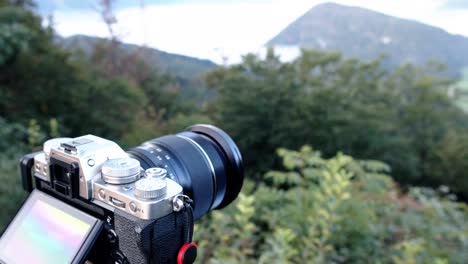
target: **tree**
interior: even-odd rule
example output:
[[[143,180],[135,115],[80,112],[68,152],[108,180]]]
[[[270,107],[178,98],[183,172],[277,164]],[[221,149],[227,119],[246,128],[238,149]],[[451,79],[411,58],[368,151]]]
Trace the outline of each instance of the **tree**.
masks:
[[[105,79],[81,61],[73,60],[70,54],[56,46],[53,40],[54,36],[51,28],[42,28],[41,19],[29,10],[21,7],[7,5],[0,9],[0,45],[4,45],[0,49],[0,87],[2,92],[0,96],[0,115],[7,120],[27,124],[31,118],[37,120],[40,127],[46,128],[51,118],[56,118],[60,124],[63,134],[72,135],[79,135],[83,133],[95,133],[101,136],[108,136],[115,139],[119,138],[131,128],[135,127],[134,118],[141,110],[141,106],[146,104],[141,90],[129,81],[123,80],[120,76]]]
[[[446,184],[462,192],[466,192],[449,181],[443,174],[439,156],[442,142],[450,133],[463,134],[468,124],[467,115],[460,110],[448,96],[447,90],[452,83],[442,76],[438,65],[428,65],[425,69],[406,64],[394,71],[388,72],[383,68],[380,60],[365,62],[354,59],[343,59],[339,54],[304,50],[299,58],[290,63],[281,63],[271,49],[264,60],[252,55],[246,56],[241,64],[215,70],[208,75],[207,82],[219,94],[218,100],[213,103],[213,118],[234,137],[244,155],[248,174],[260,181],[259,175],[271,168],[277,168],[280,164],[272,154],[279,147],[297,148],[303,143],[309,144],[320,150],[326,157],[340,151],[362,159],[379,159],[391,165],[395,179],[402,183],[432,186]],[[444,162],[459,168],[464,167],[459,158]],[[459,169],[456,178],[468,182]],[[455,137],[457,142],[450,145],[463,145],[461,137]]]
[[[289,145],[282,140],[287,140],[288,116],[295,108],[294,103],[297,99],[300,87],[294,84],[294,80],[287,77],[293,70],[291,64],[282,64],[273,53],[269,52],[267,58],[263,61],[252,55],[245,56],[243,64],[227,68],[219,68],[208,76],[208,85],[217,87],[219,99],[214,106],[215,118],[228,133],[234,137],[245,157],[246,168],[250,168],[252,173],[262,173],[274,164],[275,156],[271,155],[279,144]]]

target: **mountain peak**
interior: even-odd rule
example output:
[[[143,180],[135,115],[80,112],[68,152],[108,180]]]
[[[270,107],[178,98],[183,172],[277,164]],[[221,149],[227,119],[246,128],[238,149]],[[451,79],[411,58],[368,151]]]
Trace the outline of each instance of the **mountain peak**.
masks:
[[[309,11],[305,13],[305,15],[309,15],[315,13],[342,14],[340,15],[352,13],[354,14],[359,13],[365,13],[369,14],[387,16],[379,12],[374,11],[369,9],[357,6],[350,6],[337,3],[333,2],[326,2],[324,3],[318,4],[310,9],[309,10]]]
[[[334,2],[325,2],[316,5],[308,11],[320,9],[334,9],[341,8],[345,9],[356,8],[355,6],[350,6],[341,4]],[[358,6],[357,8],[359,8]]]
[[[366,60],[374,59],[382,55],[386,55],[388,64],[394,66],[404,63],[424,64],[431,60],[435,60],[447,64],[450,72],[455,75],[464,67],[468,66],[468,38],[450,34],[439,28],[427,25],[414,21],[394,17],[364,8],[343,5],[332,2],[316,5],[283,30],[265,45],[270,46],[295,46],[303,48],[309,48],[342,52],[347,57],[356,57]]]

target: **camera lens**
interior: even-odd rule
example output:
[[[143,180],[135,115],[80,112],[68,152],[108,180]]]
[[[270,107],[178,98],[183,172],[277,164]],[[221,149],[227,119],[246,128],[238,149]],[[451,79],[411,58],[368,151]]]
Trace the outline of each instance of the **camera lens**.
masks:
[[[211,210],[225,207],[235,199],[240,191],[243,183],[243,167],[241,154],[235,143],[223,130],[211,125],[194,125],[183,132],[173,135],[168,135],[148,141],[139,146],[128,151],[130,156],[139,160],[143,168],[160,167],[167,170],[167,177],[179,183],[183,188],[185,193],[194,200],[194,218],[198,219]]]

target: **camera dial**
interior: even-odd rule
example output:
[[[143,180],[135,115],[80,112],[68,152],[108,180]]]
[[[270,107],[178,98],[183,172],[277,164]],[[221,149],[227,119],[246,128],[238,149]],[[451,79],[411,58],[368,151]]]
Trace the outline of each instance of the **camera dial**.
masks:
[[[134,195],[138,198],[141,199],[154,199],[162,196],[166,194],[166,190],[167,184],[166,179],[156,178],[151,177],[147,177],[139,180],[135,183]]]
[[[140,163],[138,160],[131,158],[120,158],[116,159],[111,159],[106,161],[103,165],[101,169],[102,177],[105,182],[109,184],[116,184],[116,185],[132,183],[139,179],[141,170]]]

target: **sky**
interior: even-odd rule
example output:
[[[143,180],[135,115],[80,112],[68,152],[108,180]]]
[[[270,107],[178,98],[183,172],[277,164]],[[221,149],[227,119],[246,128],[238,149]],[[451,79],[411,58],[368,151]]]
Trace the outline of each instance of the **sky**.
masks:
[[[117,20],[116,31],[124,42],[142,44],[169,52],[207,59],[220,63],[227,57],[228,64],[238,62],[242,54],[260,52],[266,42],[315,5],[330,1],[316,0],[117,0],[115,10]],[[359,6],[397,17],[414,20],[441,28],[451,33],[468,36],[468,0],[335,0],[336,3],[353,6]],[[62,36],[81,34],[104,37],[109,35],[105,26],[95,9],[93,0],[40,0],[39,9],[43,15],[53,14],[55,30]]]

